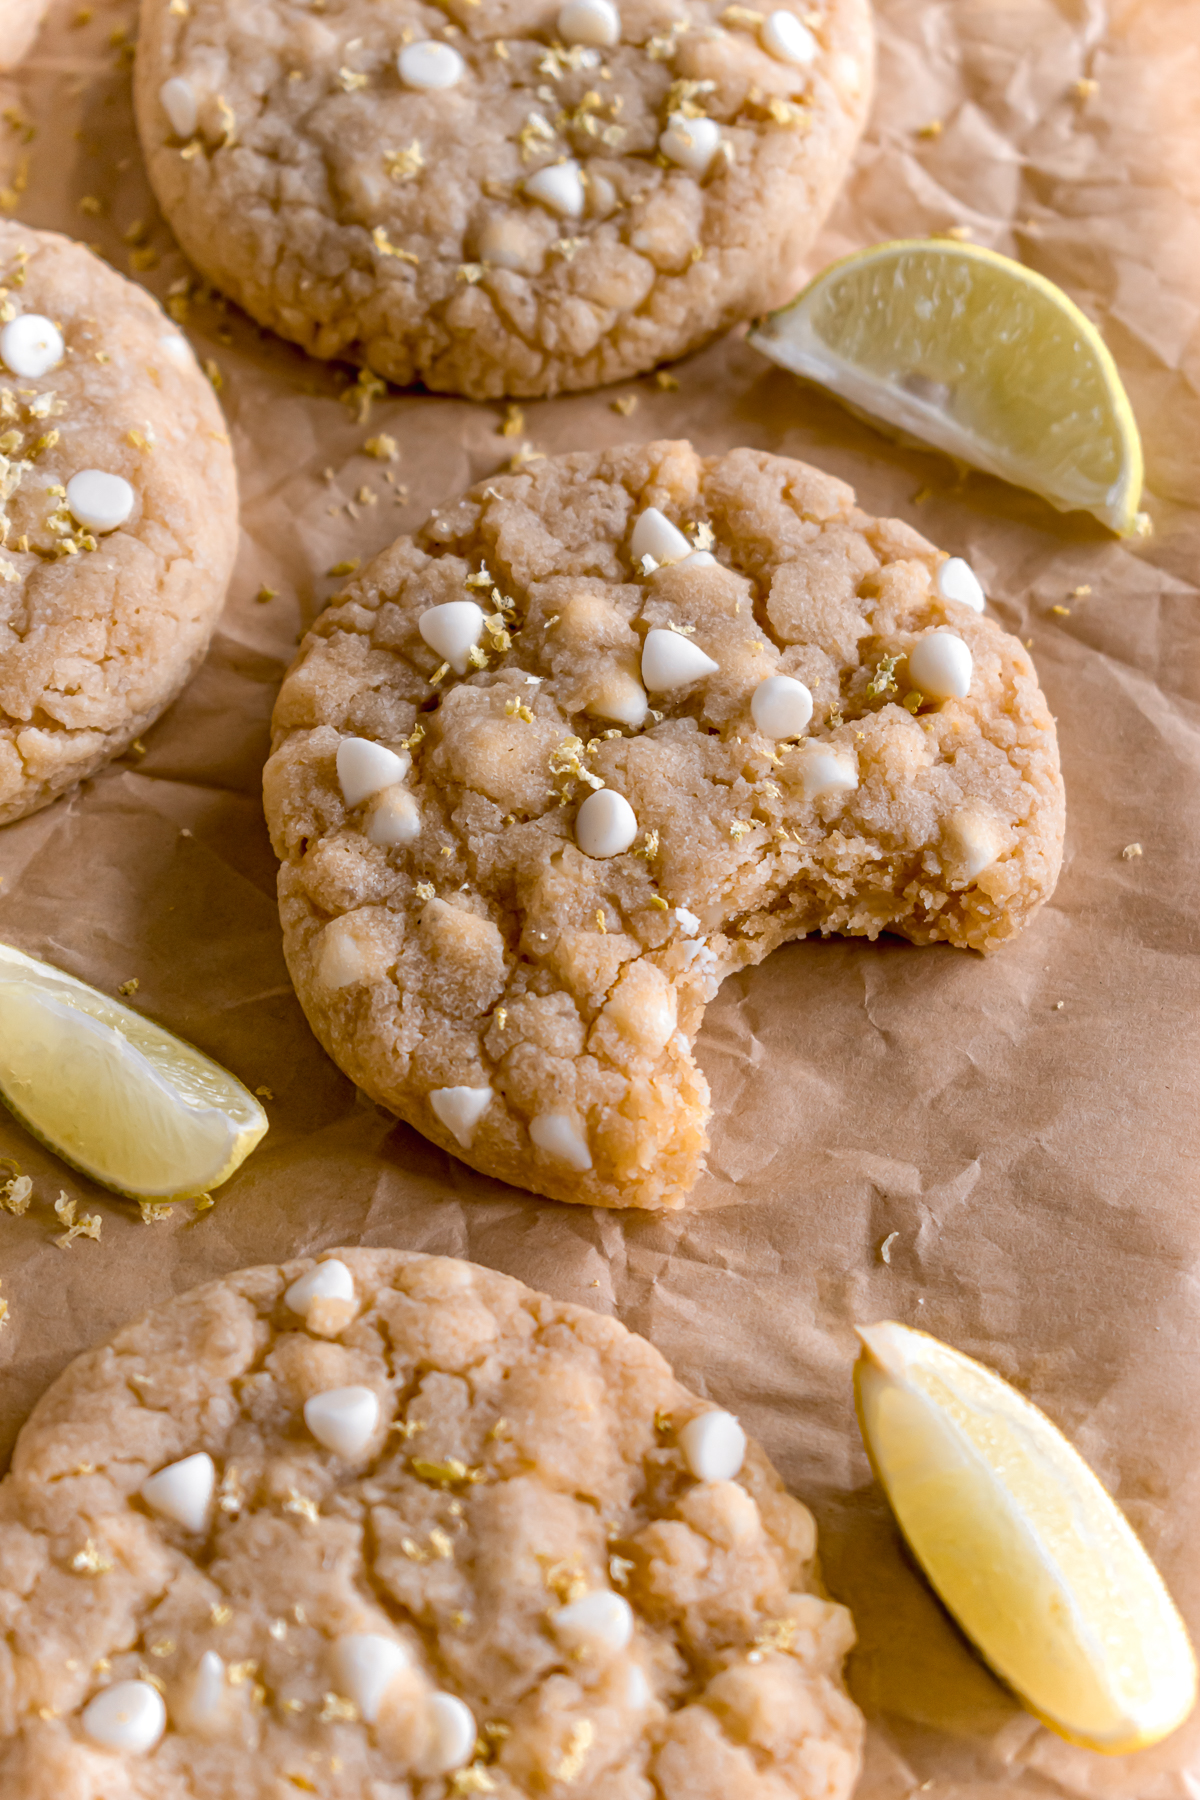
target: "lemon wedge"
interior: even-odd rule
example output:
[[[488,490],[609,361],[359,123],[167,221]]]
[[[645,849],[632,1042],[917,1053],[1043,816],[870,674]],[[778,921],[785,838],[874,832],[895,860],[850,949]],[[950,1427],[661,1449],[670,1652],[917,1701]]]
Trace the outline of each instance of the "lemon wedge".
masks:
[[[1198,1670],[1188,1635],[1157,1571],[1123,1515],[1080,1456],[1043,1414],[992,1371],[925,1334],[888,1321],[858,1331],[864,1347],[854,1373],[860,1427],[873,1467],[907,1541],[938,1594],[994,1671],[1043,1722],[1061,1735],[1093,1750],[1122,1754],[1155,1743],[1182,1723],[1196,1702]]]
[[[71,976],[0,943],[0,1096],[34,1136],[98,1183],[134,1198],[183,1199],[212,1189],[229,1178],[264,1135],[269,1122],[261,1105],[239,1081],[196,1049],[130,1009]]]
[[[1038,493],[1059,510],[1089,510],[1120,536],[1146,529],[1139,507],[1144,463],[1137,425],[1112,357],[1094,325],[1054,283],[995,251],[944,239],[889,242],[852,255],[828,267],[794,301],[753,328],[748,339],[761,352],[795,373],[830,389],[851,407],[1004,480]]]

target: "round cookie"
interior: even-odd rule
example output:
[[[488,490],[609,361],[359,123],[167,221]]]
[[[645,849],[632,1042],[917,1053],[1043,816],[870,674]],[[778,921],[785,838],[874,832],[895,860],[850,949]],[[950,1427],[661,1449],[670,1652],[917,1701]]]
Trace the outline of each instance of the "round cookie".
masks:
[[[34,43],[50,0],[0,0],[0,72],[11,70],[23,60]]]
[[[249,1269],[170,1301],[74,1362],[42,1399],[21,1434],[0,1493],[0,1788],[24,1800],[259,1800],[299,1792],[336,1800],[440,1800],[451,1794],[629,1800],[849,1800],[859,1769],[863,1721],[841,1685],[841,1663],[854,1638],[849,1613],[822,1597],[814,1575],[815,1525],[734,1420],[682,1389],[657,1351],[613,1320],[533,1293],[514,1280],[459,1261],[381,1250],[343,1250],[321,1262]]]
[[[987,950],[1013,935],[1053,890],[1060,862],[1065,811],[1053,722],[1024,648],[982,612],[982,589],[961,559],[946,559],[906,524],[862,514],[848,486],[801,463],[747,449],[705,460],[681,442],[551,458],[472,490],[364,568],[312,629],[279,695],[265,783],[288,964],[310,1023],[335,1060],[368,1093],[480,1170],[553,1197],[611,1206],[678,1207],[702,1167],[709,1092],[691,1053],[704,1008],[724,976],[811,932],[901,936]]]
[[[232,570],[238,533],[236,473],[220,407],[186,340],[147,293],[119,276],[86,249],[59,236],[4,222],[0,227],[0,825],[33,812],[128,748],[174,699],[205,655]]]
[[[257,319],[319,356],[358,359],[389,380],[482,397],[547,394],[623,379],[690,350],[711,334],[791,297],[800,263],[833,199],[867,114],[873,40],[867,0],[825,0],[815,11],[797,3],[768,14],[707,0],[459,0],[334,0],[318,9],[294,0],[144,0],[137,63],[137,115],[150,175],[162,207],[192,261]]]

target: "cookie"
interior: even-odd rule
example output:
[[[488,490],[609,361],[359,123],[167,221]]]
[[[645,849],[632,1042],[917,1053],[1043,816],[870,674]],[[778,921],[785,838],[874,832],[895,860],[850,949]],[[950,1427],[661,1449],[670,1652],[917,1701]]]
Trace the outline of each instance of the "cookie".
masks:
[[[336,0],[318,9],[295,0],[144,0],[137,64],[137,118],[151,178],[163,209],[192,261],[257,319],[321,357],[357,359],[391,381],[476,396],[541,395],[618,380],[685,353],[713,333],[791,297],[801,261],[834,197],[865,119],[871,82],[872,38],[867,0],[834,0],[764,13],[711,0],[451,0],[441,7],[422,0]]]
[[[1061,858],[1064,806],[1054,724],[1024,648],[985,614],[979,581],[901,522],[864,515],[847,485],[798,462],[746,449],[705,460],[682,442],[550,458],[471,490],[365,568],[314,626],[279,694],[265,782],[288,964],[310,1023],[335,1060],[366,1092],[479,1170],[557,1198],[610,1206],[679,1207],[702,1166],[709,1093],[691,1052],[704,1007],[724,976],[811,932],[901,936],[988,951],[1014,934],[1053,890]]]
[[[0,71],[12,70],[23,60],[34,43],[50,0],[0,0]]]
[[[657,1351],[613,1320],[533,1293],[514,1280],[453,1260],[379,1250],[342,1250],[321,1261],[247,1270],[172,1300],[72,1364],[34,1409],[0,1489],[0,1791],[27,1800],[256,1800],[317,1792],[326,1800],[430,1800],[475,1793],[506,1800],[734,1800],[848,1800],[858,1774],[863,1722],[840,1682],[853,1624],[816,1586],[814,1522],[732,1417],[682,1389]]]
[[[219,406],[186,341],[153,299],[82,247],[55,235],[4,222],[0,227],[0,825],[36,810],[128,748],[174,699],[205,655],[232,569],[238,536],[236,471]]]

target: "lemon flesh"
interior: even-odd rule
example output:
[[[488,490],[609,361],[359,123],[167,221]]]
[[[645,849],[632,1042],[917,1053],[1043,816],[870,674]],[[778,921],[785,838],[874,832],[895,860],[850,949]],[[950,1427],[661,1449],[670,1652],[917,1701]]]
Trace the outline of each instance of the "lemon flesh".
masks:
[[[936,239],[893,242],[852,255],[826,269],[795,300],[752,330],[748,341],[779,364],[832,390],[848,404],[969,464],[1039,494],[1060,510],[1089,510],[1120,536],[1139,530],[1144,463],[1137,427],[1115,363],[1094,325],[1056,285],[1009,258],[979,247]]]
[[[87,985],[8,946],[0,945],[0,1095],[33,1135],[100,1184],[136,1198],[177,1199],[207,1191],[227,1180],[264,1135],[269,1121],[260,1103],[231,1074],[179,1038]]]
[[[874,1468],[907,1541],[938,1594],[992,1668],[1048,1727],[1093,1750],[1122,1754],[1155,1743],[1182,1723],[1196,1702],[1197,1668],[1187,1632],[1156,1570],[1127,1521],[1082,1459],[1045,1416],[990,1370],[922,1333],[889,1322],[858,1330],[865,1348],[855,1368],[855,1389],[861,1429]]]

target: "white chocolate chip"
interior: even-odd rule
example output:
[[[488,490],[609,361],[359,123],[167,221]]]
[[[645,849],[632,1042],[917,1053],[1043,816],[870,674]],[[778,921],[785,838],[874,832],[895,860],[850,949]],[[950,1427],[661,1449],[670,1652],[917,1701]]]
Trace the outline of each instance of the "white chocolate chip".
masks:
[[[635,565],[640,566],[643,556],[650,555],[659,566],[677,562],[688,556],[691,548],[684,534],[656,507],[649,507],[640,514],[634,525],[631,540],[631,555]]]
[[[478,1123],[490,1105],[494,1095],[490,1085],[480,1088],[463,1085],[432,1090],[429,1096],[432,1111],[463,1148],[471,1147]]]
[[[839,52],[833,57],[830,67],[830,79],[835,89],[840,95],[849,100],[856,100],[862,95],[864,75],[860,60],[846,52]]]
[[[985,605],[985,595],[981,583],[969,563],[958,557],[951,557],[939,565],[934,578],[935,589],[940,599],[957,602],[967,606],[977,613],[983,613]]]
[[[801,67],[810,65],[818,54],[819,44],[811,31],[794,13],[784,10],[777,10],[768,15],[761,28],[760,36],[764,48],[777,60]]]
[[[317,963],[318,979],[324,987],[333,990],[383,979],[389,965],[389,954],[386,948],[364,928],[358,913],[349,913],[334,919],[325,927],[318,940]]]
[[[0,358],[12,374],[25,379],[38,379],[57,367],[65,356],[65,346],[61,333],[51,320],[36,314],[24,314],[10,321],[0,333]]]
[[[576,160],[570,159],[549,165],[528,177],[523,184],[525,194],[559,216],[566,218],[579,218],[584,210],[586,196],[580,166]]]
[[[855,791],[859,784],[856,768],[849,757],[811,741],[803,747],[797,767],[805,799],[810,802],[835,794]]]
[[[161,349],[180,367],[195,368],[195,360],[189,343],[181,333],[169,332],[160,337]]]
[[[923,636],[908,654],[909,677],[914,687],[923,694],[936,699],[965,698],[970,690],[973,668],[971,651],[965,642],[955,633],[939,628]]]
[[[717,560],[711,552],[702,550],[694,550],[679,560],[678,567],[698,568],[716,565]]]
[[[422,90],[443,90],[456,86],[464,76],[466,66],[462,56],[449,44],[430,39],[406,45],[398,54],[397,67],[401,80],[410,88]]]
[[[189,140],[197,131],[199,116],[198,102],[194,89],[185,78],[177,76],[165,81],[159,91],[159,99],[175,136]]]
[[[728,1481],[737,1476],[743,1465],[746,1448],[746,1437],[737,1419],[726,1411],[718,1410],[704,1413],[689,1421],[679,1432],[679,1442],[691,1473],[700,1481]]]
[[[601,673],[586,702],[586,710],[597,717],[615,721],[636,729],[643,724],[648,708],[648,701],[644,690],[636,677],[626,671],[611,669]]]
[[[213,1459],[202,1451],[166,1467],[143,1482],[139,1491],[142,1498],[155,1512],[194,1533],[205,1531],[208,1521],[216,1477]]]
[[[419,837],[421,829],[421,816],[419,804],[413,794],[401,786],[391,786],[380,791],[371,802],[365,829],[367,840],[383,848],[393,848],[413,842]]]
[[[185,1701],[186,1723],[193,1728],[206,1732],[219,1722],[229,1699],[226,1664],[218,1653],[209,1649],[202,1655],[193,1675]]]
[[[751,699],[752,718],[756,729],[766,737],[776,740],[798,737],[810,722],[813,711],[813,699],[810,691],[803,683],[789,676],[777,675],[766,678],[758,685]]]
[[[474,1717],[464,1702],[449,1693],[438,1691],[429,1700],[429,1718],[432,1742],[416,1773],[429,1777],[448,1774],[466,1764],[474,1753],[477,1729]]]
[[[575,833],[578,846],[586,855],[597,858],[608,858],[625,852],[632,845],[638,830],[638,822],[632,807],[623,796],[611,789],[604,788],[592,793],[581,805],[576,816]]]
[[[587,1142],[576,1120],[568,1114],[555,1112],[540,1114],[532,1120],[528,1130],[531,1140],[550,1157],[579,1172],[592,1169],[592,1159]]]
[[[411,1666],[411,1654],[402,1643],[380,1633],[352,1633],[339,1638],[333,1646],[331,1661],[337,1691],[353,1702],[365,1722],[371,1724],[377,1720],[387,1691],[396,1678]]]
[[[109,533],[127,522],[135,507],[136,495],[131,485],[122,477],[98,470],[84,470],[73,476],[67,483],[66,494],[67,506],[78,523],[88,529],[101,533]]]
[[[670,114],[668,125],[659,136],[659,148],[667,158],[698,179],[702,179],[709,169],[719,147],[721,134],[716,122],[706,117],[690,118],[679,112]]]
[[[379,1400],[372,1390],[363,1386],[352,1385],[313,1395],[304,1405],[304,1420],[311,1434],[322,1446],[347,1460],[357,1457],[365,1449],[377,1427],[379,1416]]]
[[[626,1669],[626,1704],[631,1711],[640,1712],[648,1708],[654,1698],[653,1691],[643,1669],[639,1663],[631,1662]]]
[[[337,1258],[330,1258],[321,1262],[289,1285],[284,1294],[285,1305],[294,1313],[305,1317],[315,1301],[335,1300],[354,1303],[357,1297],[353,1276],[349,1268]]]
[[[463,600],[443,603],[421,612],[418,621],[418,629],[425,643],[460,675],[467,672],[469,654],[484,632],[484,613],[475,602]]]
[[[690,684],[718,671],[719,665],[705,654],[693,641],[677,632],[656,628],[649,631],[643,646],[641,662],[641,677],[646,690],[653,693],[670,691]]]
[[[107,1749],[134,1754],[146,1753],[160,1741],[166,1726],[166,1709],[161,1696],[149,1682],[138,1680],[119,1681],[101,1692],[86,1706],[81,1719],[82,1730],[93,1742]]]
[[[699,936],[702,927],[700,919],[689,909],[678,906],[675,910],[675,917],[685,937],[692,938]]]
[[[595,1654],[618,1655],[628,1647],[634,1632],[634,1615],[629,1603],[621,1595],[605,1590],[597,1590],[556,1610],[550,1619],[556,1635],[568,1649],[585,1649]]]
[[[564,44],[609,48],[618,44],[621,34],[621,16],[612,0],[568,0],[559,12],[557,20],[558,36]]]
[[[972,809],[959,809],[948,819],[945,830],[955,875],[967,882],[973,881],[996,861],[1004,846],[1003,838],[993,822]]]
[[[412,764],[407,752],[399,754],[371,740],[357,737],[346,737],[340,742],[336,757],[337,774],[346,806],[351,810],[376,793],[403,780]]]
[[[528,211],[494,214],[483,223],[476,239],[477,254],[482,263],[517,273],[535,275],[541,271],[545,263],[546,247],[543,227]]]

